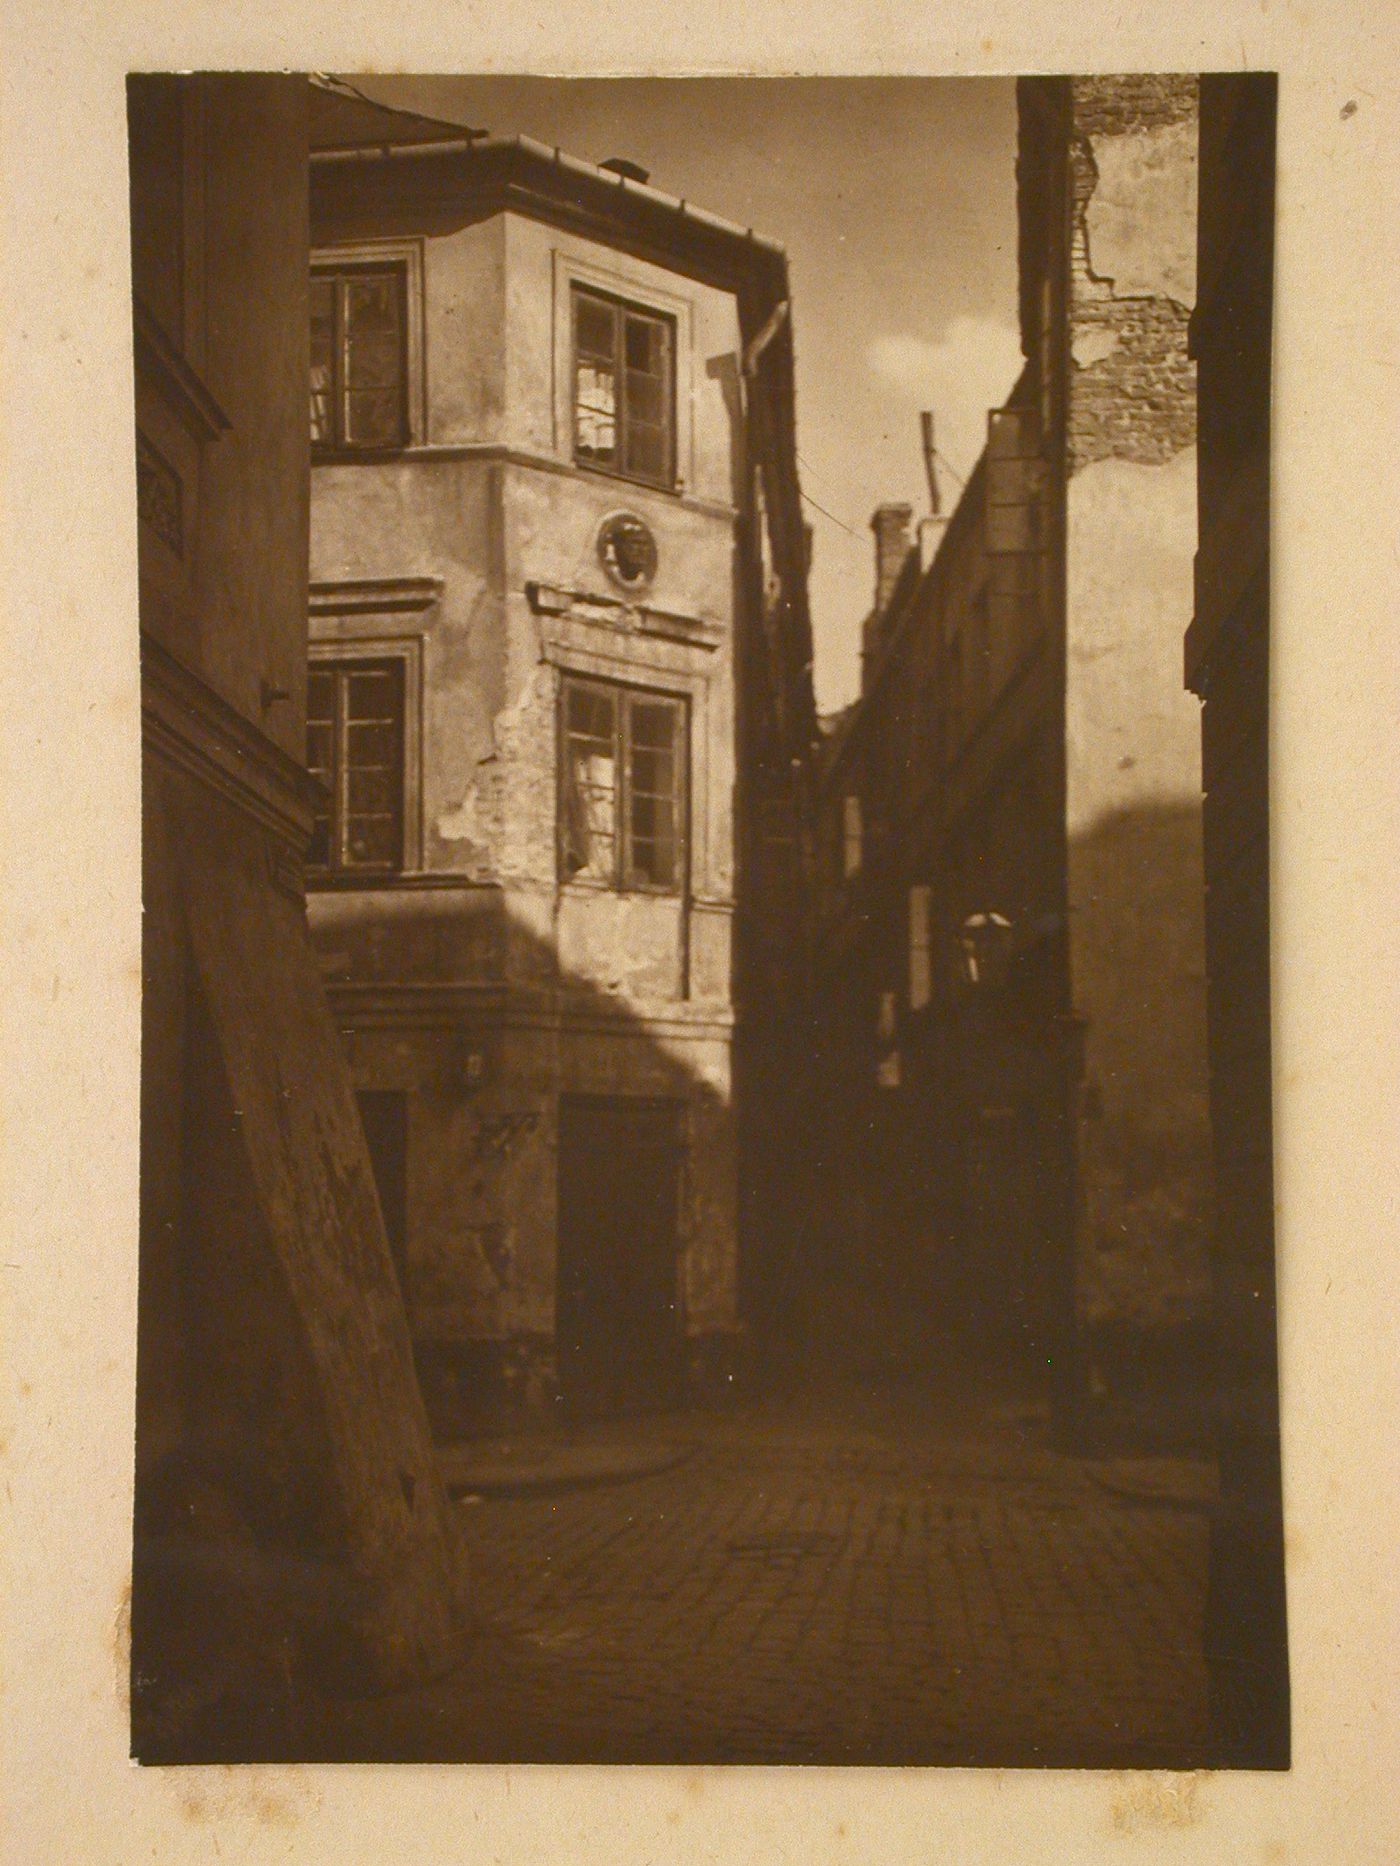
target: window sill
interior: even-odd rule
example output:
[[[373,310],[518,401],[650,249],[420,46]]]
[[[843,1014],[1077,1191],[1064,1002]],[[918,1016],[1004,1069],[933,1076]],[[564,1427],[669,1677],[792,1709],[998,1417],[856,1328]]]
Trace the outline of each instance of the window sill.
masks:
[[[637,883],[620,884],[613,882],[573,877],[560,879],[558,885],[561,893],[576,893],[580,895],[629,897],[681,901],[684,897],[684,890],[675,886],[648,885]]]
[[[322,465],[389,462],[414,451],[416,445],[410,438],[394,442],[364,446],[344,444],[325,446],[313,444],[309,452],[312,466]]]
[[[576,471],[601,480],[629,486],[670,497],[678,497],[684,494],[684,484],[677,476],[665,481],[658,481],[634,475],[590,461],[573,457],[570,463]]]

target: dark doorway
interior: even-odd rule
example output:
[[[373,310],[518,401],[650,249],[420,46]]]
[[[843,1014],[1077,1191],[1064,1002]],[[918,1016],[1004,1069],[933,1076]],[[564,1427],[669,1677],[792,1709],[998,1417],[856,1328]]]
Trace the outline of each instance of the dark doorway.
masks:
[[[681,1332],[677,1280],[677,1227],[681,1103],[638,1098],[564,1096],[560,1105],[558,1208],[557,1347],[561,1385],[566,1405],[577,1415],[621,1414],[674,1403],[679,1390]]]
[[[407,1172],[407,1095],[404,1091],[366,1090],[356,1093],[387,1236],[401,1291],[406,1291]]]

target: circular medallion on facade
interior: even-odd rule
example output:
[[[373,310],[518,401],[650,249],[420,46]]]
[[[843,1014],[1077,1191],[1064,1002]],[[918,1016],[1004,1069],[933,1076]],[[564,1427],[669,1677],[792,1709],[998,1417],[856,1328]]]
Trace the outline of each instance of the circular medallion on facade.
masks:
[[[643,520],[631,512],[617,512],[605,519],[599,529],[597,545],[599,559],[612,580],[625,589],[634,590],[648,585],[656,574],[658,559],[657,545],[653,533]]]

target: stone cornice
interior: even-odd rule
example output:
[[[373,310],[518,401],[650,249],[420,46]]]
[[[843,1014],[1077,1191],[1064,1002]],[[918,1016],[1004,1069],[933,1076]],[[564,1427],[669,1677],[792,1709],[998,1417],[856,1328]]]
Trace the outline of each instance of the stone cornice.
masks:
[[[228,800],[288,844],[299,859],[309,839],[319,788],[309,772],[148,634],[141,641],[143,740],[152,751]]]
[[[157,321],[137,298],[134,302],[134,360],[138,371],[146,375],[197,442],[215,440],[233,424],[201,378],[169,340]]]
[[[535,614],[591,623],[621,633],[632,633],[674,641],[709,650],[718,648],[724,639],[724,625],[710,618],[659,609],[643,602],[632,602],[599,593],[567,589],[531,581],[526,584],[526,597]]]
[[[309,609],[312,616],[330,616],[352,614],[417,613],[425,611],[441,598],[443,584],[439,577],[414,577],[312,582],[309,589]]]
[[[483,1025],[521,1029],[577,1031],[621,1037],[664,1037],[727,1041],[733,1033],[733,1008],[723,1004],[660,1000],[619,1000],[615,1005],[593,995],[586,997],[563,989],[555,991],[520,989],[493,982],[436,984],[351,983],[326,980],[327,992],[335,1017],[354,1028],[420,1028],[449,1030]]]

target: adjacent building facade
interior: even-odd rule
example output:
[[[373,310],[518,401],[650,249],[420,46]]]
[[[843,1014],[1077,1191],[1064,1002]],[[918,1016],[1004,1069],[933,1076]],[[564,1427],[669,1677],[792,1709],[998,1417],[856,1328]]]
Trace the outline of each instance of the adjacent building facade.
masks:
[[[1206,1634],[1220,1760],[1243,1768],[1289,1765],[1289,1695],[1284,1564],[1273,1202],[1269,852],[1270,425],[1277,78],[1270,73],[1202,76],[1198,298],[1190,332],[1202,390],[1199,477],[1200,530],[1194,615],[1186,637],[1186,679],[1202,702],[1212,1127],[1218,1202],[1213,1251],[1222,1500],[1212,1519],[1210,1599]]]
[[[134,77],[129,88],[143,748],[143,960],[140,1244],[132,1673],[132,1748],[144,1760],[202,1760],[240,1742],[287,1665],[317,1651],[361,1681],[389,1684],[448,1662],[464,1626],[463,1586],[350,1080],[306,932],[302,861],[320,799],[305,769],[307,83],[291,76]]]
[[[858,1140],[890,1149],[881,1197],[900,1208],[870,1231],[898,1253],[896,1309],[921,1290],[924,1315],[959,1320],[961,1337],[1013,1346],[1050,1372],[1069,1418],[1089,1388],[1156,1343],[1192,1341],[1207,1312],[1210,1166],[1206,1060],[1200,756],[1194,711],[1180,684],[1179,641],[1191,609],[1195,522],[1195,380],[1186,345],[1195,267],[1196,80],[1173,78],[1026,79],[1019,87],[1020,316],[1026,368],[1006,406],[990,415],[987,447],[950,522],[925,519],[915,540],[908,507],[876,513],[877,603],[863,630],[863,696],[829,743],[822,773],[822,847],[838,1047],[859,1085]]]
[[[786,264],[778,248],[655,191],[630,163],[598,169],[532,143],[461,134],[428,144],[321,149],[313,161],[310,307],[312,480],[308,761],[329,797],[312,838],[310,922],[355,1079],[429,1402],[446,1432],[499,1405],[603,1413],[659,1402],[732,1370],[744,1298],[739,1239],[761,1229],[776,1138],[761,1089],[786,1004],[800,1001],[800,794],[813,735],[805,553],[795,469]]]

